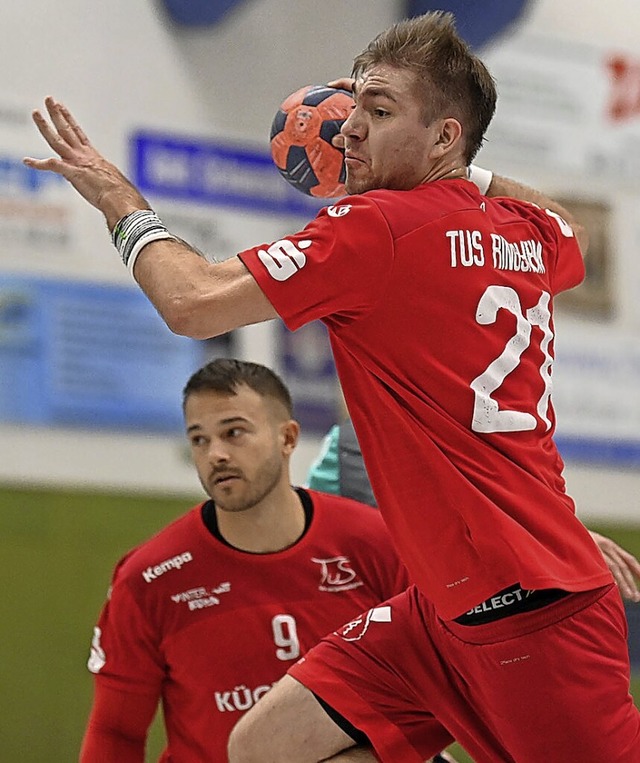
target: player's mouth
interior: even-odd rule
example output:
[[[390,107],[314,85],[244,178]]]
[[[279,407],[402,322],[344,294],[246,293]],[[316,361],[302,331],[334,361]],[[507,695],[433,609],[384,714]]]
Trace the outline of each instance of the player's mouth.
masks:
[[[349,152],[345,152],[345,163],[349,166],[356,166],[359,164],[365,164],[365,160],[354,155]]]
[[[215,486],[226,484],[230,484],[232,482],[236,480],[241,479],[241,475],[234,473],[225,473],[216,475],[212,476],[212,481]]]

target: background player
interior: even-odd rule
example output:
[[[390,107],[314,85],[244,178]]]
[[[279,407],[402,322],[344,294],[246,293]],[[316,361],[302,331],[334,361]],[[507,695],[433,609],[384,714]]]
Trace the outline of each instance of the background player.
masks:
[[[355,107],[345,125],[348,198],[322,211],[306,229],[269,245],[257,246],[222,264],[210,264],[171,236],[136,189],[93,148],[69,112],[52,98],[45,100],[52,124],[36,111],[37,128],[59,157],[26,161],[31,167],[59,172],[104,215],[125,263],[172,330],[195,337],[209,337],[248,323],[282,317],[291,329],[320,317],[329,329],[337,369],[377,498],[394,541],[416,585],[384,607],[376,608],[315,648],[236,726],[229,747],[233,762],[322,761],[353,743],[336,718],[342,716],[366,735],[383,761],[423,761],[456,737],[479,763],[583,760],[640,763],[640,716],[630,696],[625,616],[620,596],[599,550],[577,518],[562,477],[562,463],[552,440],[555,418],[550,398],[553,355],[553,295],[578,284],[584,275],[585,232],[560,205],[536,191],[470,166],[495,110],[496,89],[488,70],[457,36],[450,16],[436,11],[386,29],[355,61]],[[314,693],[334,708],[331,717],[317,701]],[[558,724],[557,707],[572,708]]]
[[[320,454],[310,467],[307,481],[310,488],[320,491],[350,498],[373,506],[377,506],[370,482],[364,464],[361,451],[351,419],[347,418],[332,427],[324,439]],[[636,603],[640,601],[640,590],[637,585],[640,578],[640,561],[610,538],[590,530],[588,531],[600,549],[624,599]]]
[[[290,394],[280,379],[265,366],[234,360],[216,360],[194,373],[184,389],[185,424],[196,469],[208,499],[126,555],[117,566],[108,599],[94,633],[89,667],[95,674],[95,698],[81,754],[83,763],[142,763],[148,727],[161,700],[169,743],[161,760],[178,760],[182,763],[226,760],[226,743],[232,726],[312,644],[359,612],[404,589],[408,583],[405,570],[396,557],[380,516],[366,505],[290,486],[289,461],[298,439],[299,426],[293,418]]]

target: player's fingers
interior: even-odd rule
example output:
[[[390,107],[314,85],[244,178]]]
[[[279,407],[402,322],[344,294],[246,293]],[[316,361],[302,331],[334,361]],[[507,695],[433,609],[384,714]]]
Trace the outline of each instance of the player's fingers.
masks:
[[[23,162],[26,166],[43,171],[51,171],[64,176],[67,166],[62,160],[57,158],[37,159],[30,157],[24,157]]]
[[[632,554],[620,548],[619,554],[622,560],[627,566],[633,575],[640,578],[640,561]]]
[[[343,89],[352,92],[353,88],[354,78],[344,77],[332,81],[326,84],[330,87],[338,89]]]
[[[50,147],[64,159],[71,159],[73,154],[69,145],[58,133],[45,118],[40,111],[37,110],[32,113],[33,120],[39,132]]]
[[[91,145],[89,140],[85,133],[71,113],[64,104],[60,103],[58,104],[61,115],[63,115],[73,134],[80,145],[87,146]]]
[[[620,590],[621,595],[627,600],[638,601],[638,590],[636,582],[633,575],[626,564],[617,557],[607,556],[608,565]]]
[[[63,105],[50,96],[45,99],[45,104],[51,121],[58,133],[70,147],[77,147],[81,144],[78,137],[68,119],[68,112]]]

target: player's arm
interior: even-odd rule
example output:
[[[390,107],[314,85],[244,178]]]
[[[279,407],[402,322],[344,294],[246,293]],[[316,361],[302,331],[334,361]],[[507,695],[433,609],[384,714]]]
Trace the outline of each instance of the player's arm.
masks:
[[[81,763],[144,763],[147,734],[158,705],[158,697],[150,695],[143,695],[120,691],[110,688],[99,679],[96,681],[93,705],[87,725],[79,759]]]
[[[480,180],[477,184],[482,192],[489,197],[509,197],[531,202],[544,209],[548,209],[562,217],[571,227],[578,242],[582,255],[586,255],[589,241],[587,231],[574,216],[564,207],[556,201],[539,191],[535,189],[508,178],[489,173],[489,171],[470,165],[470,179],[475,182],[478,172],[487,174],[480,176]],[[488,187],[483,187],[484,178],[488,183]]]
[[[591,536],[600,549],[624,599],[635,602],[640,602],[640,590],[638,586],[640,579],[640,561],[612,540],[595,532],[589,531]]]
[[[242,263],[235,258],[222,263],[209,263],[186,243],[171,236],[159,220],[154,221],[147,202],[116,166],[107,161],[92,145],[82,129],[65,106],[49,96],[45,101],[49,119],[37,110],[33,114],[34,122],[45,140],[57,156],[42,160],[26,158],[24,164],[35,169],[55,172],[65,178],[85,200],[102,212],[111,233],[121,219],[133,214],[130,227],[116,231],[118,249],[141,287],[173,332],[197,338],[206,338],[222,334],[236,327],[277,317],[276,312]],[[134,242],[143,243],[144,248],[135,248]]]

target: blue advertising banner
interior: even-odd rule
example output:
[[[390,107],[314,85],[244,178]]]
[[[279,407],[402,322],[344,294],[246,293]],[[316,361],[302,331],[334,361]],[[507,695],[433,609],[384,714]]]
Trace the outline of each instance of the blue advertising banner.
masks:
[[[294,415],[301,425],[303,434],[324,435],[338,421],[340,393],[333,359],[326,328],[321,322],[315,321],[293,332],[289,331],[283,324],[279,324],[279,366],[284,380],[291,392],[294,404]]]
[[[163,4],[171,19],[178,24],[191,27],[205,27],[214,26],[222,21],[228,13],[235,10],[245,4],[247,0],[163,0]]]
[[[526,0],[485,0],[473,3],[468,0],[407,0],[407,16],[416,16],[432,11],[440,10],[453,13],[455,17],[457,30],[465,41],[473,48],[479,48],[493,41],[498,37],[508,31],[510,26],[520,21],[530,2]]]
[[[0,285],[0,421],[49,426],[76,426],[88,428],[131,429],[163,432],[182,431],[181,392],[188,377],[205,360],[203,343],[173,335],[141,292],[133,288],[1,275]]]
[[[130,165],[134,182],[144,194],[164,199],[230,207],[254,212],[311,217],[328,202],[308,197],[296,190],[283,179],[273,163],[269,150],[246,145],[234,144],[207,139],[148,131],[137,131],[130,139]]]

